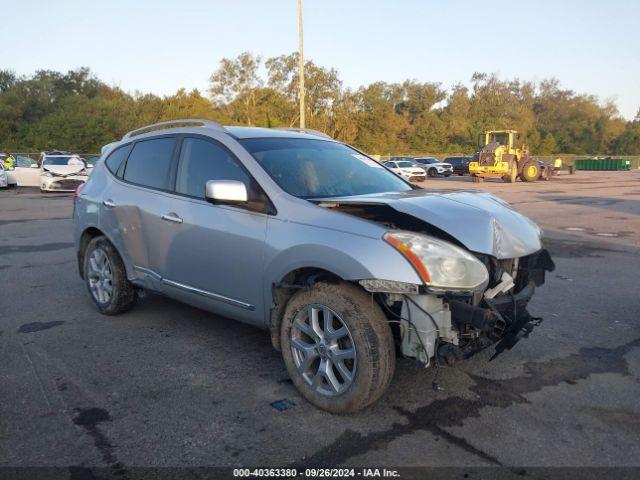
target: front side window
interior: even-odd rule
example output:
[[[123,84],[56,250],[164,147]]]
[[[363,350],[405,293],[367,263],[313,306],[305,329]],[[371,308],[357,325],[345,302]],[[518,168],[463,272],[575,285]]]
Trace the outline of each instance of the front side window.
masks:
[[[209,141],[196,138],[185,138],[182,144],[176,179],[175,192],[199,198],[205,198],[205,190],[206,182],[210,180],[234,180],[243,182],[249,190],[251,184],[251,180],[245,171],[226,149]]]
[[[375,193],[412,190],[410,186],[374,160],[343,144],[330,141],[301,138],[250,138],[238,140],[283,190],[292,195],[302,198],[311,198],[362,195]]]
[[[124,180],[144,186],[160,189],[167,189],[168,180],[170,167],[173,154],[176,144],[176,138],[170,137],[163,137],[154,139],[146,140],[135,143],[125,167],[124,176]]]
[[[34,160],[28,157],[22,156],[16,156],[16,162],[15,166],[20,167],[26,168],[30,168],[32,164],[36,164],[38,163]]]

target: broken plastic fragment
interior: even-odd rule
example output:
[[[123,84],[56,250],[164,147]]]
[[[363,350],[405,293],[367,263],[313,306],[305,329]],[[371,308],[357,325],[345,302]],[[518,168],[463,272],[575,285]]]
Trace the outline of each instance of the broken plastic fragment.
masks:
[[[295,403],[292,401],[287,399],[283,399],[271,403],[270,405],[274,408],[280,412],[295,406]]]

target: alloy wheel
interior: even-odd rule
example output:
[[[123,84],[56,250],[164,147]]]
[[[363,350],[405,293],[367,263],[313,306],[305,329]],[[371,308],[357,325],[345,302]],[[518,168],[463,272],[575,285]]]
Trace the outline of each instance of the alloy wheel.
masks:
[[[299,311],[294,320],[291,330],[291,349],[294,362],[298,371],[306,383],[311,386],[314,391],[325,396],[333,396],[338,395],[346,391],[354,381],[356,370],[356,348],[349,329],[340,316],[325,305],[312,304]]]
[[[103,304],[110,302],[113,291],[112,272],[110,263],[107,254],[100,248],[96,248],[91,254],[89,259],[87,276],[90,290],[95,300]]]

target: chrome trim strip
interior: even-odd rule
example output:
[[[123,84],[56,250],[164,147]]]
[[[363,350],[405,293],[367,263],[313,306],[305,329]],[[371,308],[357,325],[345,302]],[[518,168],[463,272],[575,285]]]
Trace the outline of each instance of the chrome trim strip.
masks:
[[[218,294],[203,290],[191,286],[185,285],[162,277],[161,282],[167,285],[184,290],[188,292],[197,294],[239,307],[252,311],[255,310],[255,306],[247,303]]]
[[[134,265],[133,268],[138,271],[152,277],[158,281],[162,281],[162,277],[159,274],[154,271],[153,270],[138,266]]]

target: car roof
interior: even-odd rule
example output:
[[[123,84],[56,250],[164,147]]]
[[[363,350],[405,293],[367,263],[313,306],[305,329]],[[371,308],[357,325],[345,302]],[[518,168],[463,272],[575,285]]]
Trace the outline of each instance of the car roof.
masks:
[[[133,141],[150,139],[160,135],[200,133],[206,133],[207,129],[225,133],[234,139],[265,138],[290,138],[314,140],[321,140],[340,143],[322,132],[310,129],[303,129],[280,127],[273,128],[234,126],[223,126],[214,121],[198,119],[183,119],[152,124],[126,133],[121,139],[105,145],[101,150],[101,155],[106,155],[122,145]],[[164,127],[159,129],[151,129],[155,127]],[[190,124],[197,124],[200,126],[194,126]]]

